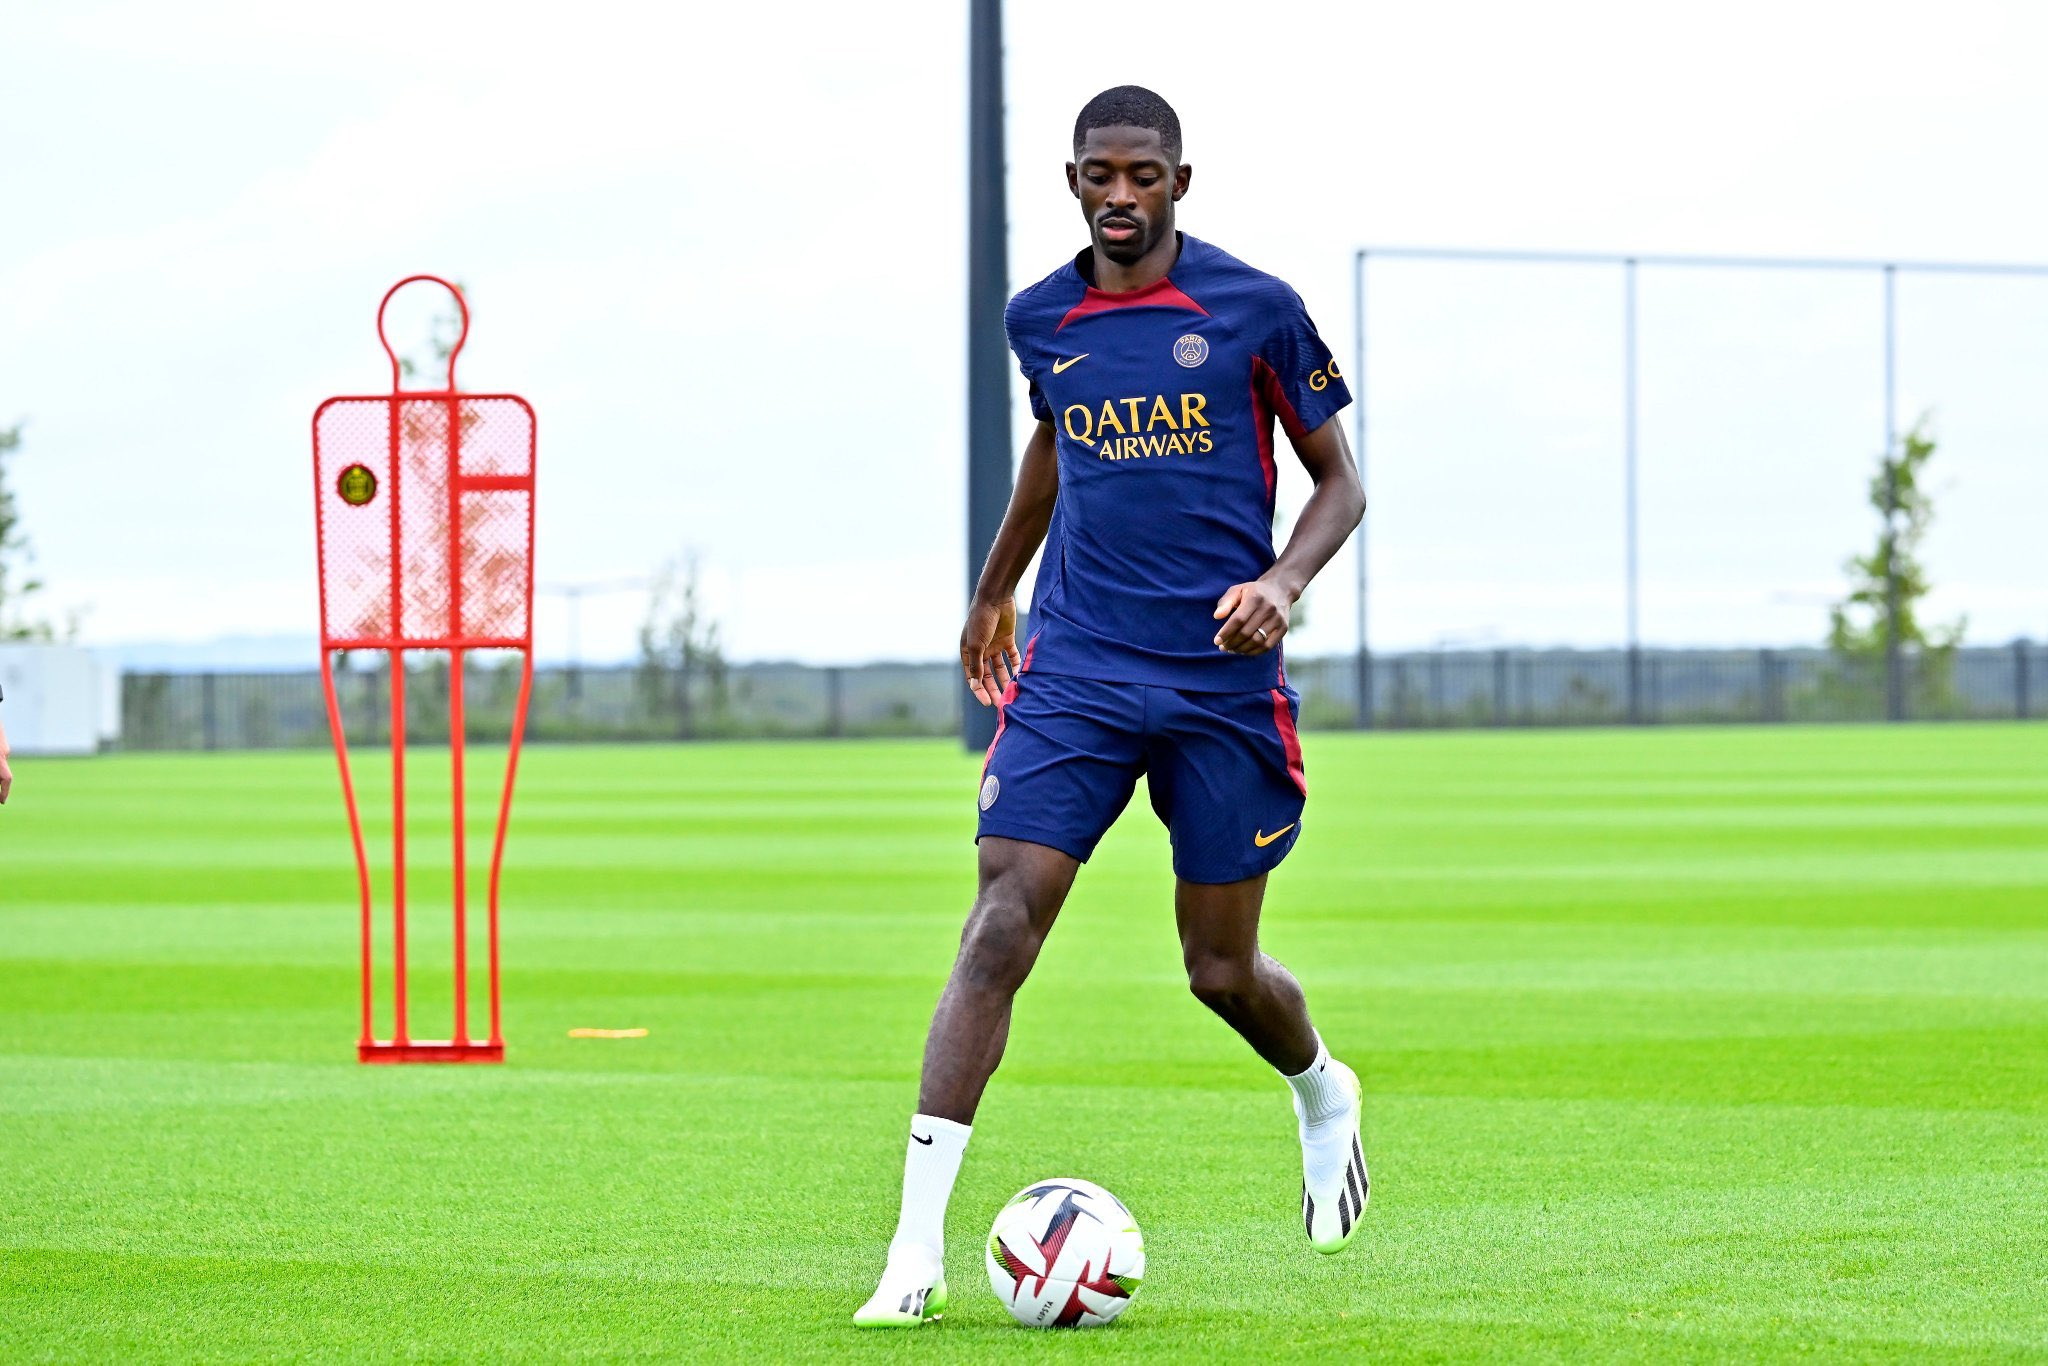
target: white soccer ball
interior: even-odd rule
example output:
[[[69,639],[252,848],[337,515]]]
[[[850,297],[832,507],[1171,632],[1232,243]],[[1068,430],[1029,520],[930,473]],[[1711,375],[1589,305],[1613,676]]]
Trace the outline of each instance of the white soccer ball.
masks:
[[[1144,1275],[1145,1261],[1142,1235],[1131,1213],[1107,1190],[1083,1179],[1059,1178],[1033,1184],[1018,1194],[999,1212],[986,1244],[986,1265],[995,1294],[1019,1323],[1029,1327],[1091,1327],[1109,1323],[1128,1306]]]

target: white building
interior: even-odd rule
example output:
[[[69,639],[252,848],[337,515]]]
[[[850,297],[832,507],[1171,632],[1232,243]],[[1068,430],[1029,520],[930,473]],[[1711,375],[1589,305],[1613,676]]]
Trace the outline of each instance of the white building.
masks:
[[[0,642],[0,717],[10,749],[18,755],[88,755],[97,753],[103,743],[120,738],[120,672],[103,664],[90,650],[70,645],[17,642]]]

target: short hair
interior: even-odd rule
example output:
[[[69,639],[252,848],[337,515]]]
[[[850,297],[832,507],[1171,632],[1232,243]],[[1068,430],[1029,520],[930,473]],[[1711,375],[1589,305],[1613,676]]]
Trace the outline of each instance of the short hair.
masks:
[[[1087,102],[1078,115],[1074,130],[1074,154],[1078,160],[1087,133],[1093,129],[1111,127],[1132,127],[1152,130],[1158,134],[1167,157],[1177,165],[1182,155],[1182,133],[1177,113],[1161,96],[1141,86],[1123,85],[1103,91]]]

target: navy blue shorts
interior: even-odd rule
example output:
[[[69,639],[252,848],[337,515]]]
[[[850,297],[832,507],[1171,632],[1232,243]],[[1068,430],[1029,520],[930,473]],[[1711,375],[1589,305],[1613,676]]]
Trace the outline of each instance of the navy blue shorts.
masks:
[[[1084,862],[1131,799],[1138,776],[1147,775],[1152,807],[1170,833],[1175,875],[1194,883],[1230,883],[1268,872],[1285,858],[1299,836],[1306,789],[1296,724],[1300,699],[1291,688],[1229,693],[1197,692],[1030,672],[1018,675],[1001,709],[998,730],[984,765],[977,838],[995,836],[1048,845]]]

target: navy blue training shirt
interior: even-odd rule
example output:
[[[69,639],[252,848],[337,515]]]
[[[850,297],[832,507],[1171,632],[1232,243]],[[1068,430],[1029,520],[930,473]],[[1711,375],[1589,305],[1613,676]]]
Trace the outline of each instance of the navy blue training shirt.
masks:
[[[1282,683],[1280,650],[1244,657],[1216,648],[1214,606],[1226,588],[1260,577],[1273,564],[1274,420],[1293,438],[1316,429],[1351,402],[1343,377],[1297,294],[1286,284],[1185,233],[1169,276],[1140,290],[1112,294],[1093,287],[1081,272],[1088,251],[1014,297],[1005,312],[1008,340],[1027,379],[1033,413],[1056,429],[1059,492],[1033,597],[1027,664],[1032,671],[1210,692],[1268,690]]]

